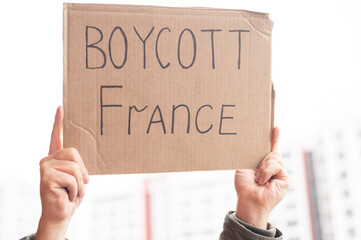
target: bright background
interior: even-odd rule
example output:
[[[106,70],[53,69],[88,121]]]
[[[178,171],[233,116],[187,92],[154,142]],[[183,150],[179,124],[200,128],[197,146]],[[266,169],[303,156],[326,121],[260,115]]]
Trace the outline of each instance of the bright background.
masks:
[[[338,239],[336,233],[326,233],[322,225],[336,226],[334,222],[344,216],[334,209],[347,204],[346,215],[352,218],[344,223],[348,239],[361,239],[360,231],[352,228],[360,220],[360,211],[354,202],[361,201],[358,189],[360,177],[355,171],[359,169],[361,160],[361,140],[352,135],[361,136],[361,37],[360,2],[355,0],[302,1],[250,0],[239,1],[229,0],[215,1],[189,0],[177,1],[155,0],[109,1],[103,3],[136,4],[170,6],[196,6],[241,9],[271,13],[270,17],[275,23],[273,33],[272,75],[276,91],[276,123],[281,129],[281,148],[291,160],[287,163],[296,185],[288,195],[306,197],[297,207],[299,213],[306,212],[310,215],[300,216],[298,224],[305,230],[303,236],[287,230],[295,226],[290,222],[283,224],[280,219],[288,218],[287,210],[277,209],[272,218],[286,235],[286,239],[332,239]],[[35,231],[40,213],[40,200],[38,194],[39,170],[38,161],[47,155],[51,129],[57,106],[62,104],[62,1],[25,1],[6,1],[1,4],[0,23],[0,77],[1,81],[0,106],[0,239],[14,239]],[[189,229],[189,233],[175,233],[177,228],[171,224],[182,224],[174,221],[178,215],[172,211],[164,210],[164,206],[190,206],[185,212],[184,222],[190,222],[186,215],[192,216],[206,205],[213,210],[212,219],[220,216],[218,221],[208,224],[220,227],[227,210],[234,210],[235,196],[233,192],[233,171],[218,171],[220,172],[134,175],[92,176],[88,191],[88,195],[74,220],[76,227],[71,227],[69,234],[70,239],[86,239],[82,233],[95,239],[107,238],[103,235],[110,223],[117,223],[117,215],[119,211],[133,217],[113,226],[113,230],[122,224],[127,227],[132,222],[130,237],[118,238],[110,235],[108,239],[144,239],[147,234],[143,227],[148,223],[136,219],[144,213],[144,189],[151,192],[152,199],[151,208],[165,213],[152,216],[152,239],[191,239],[193,228],[185,224],[183,229]],[[316,178],[310,177],[304,155],[305,151],[321,161],[312,164]],[[112,205],[123,209],[111,210],[110,218],[102,215],[107,209],[96,204],[113,199]],[[324,200],[329,202],[330,210],[315,209],[312,205],[322,206]],[[315,229],[314,211],[319,212],[320,230]],[[341,186],[338,180],[338,169],[343,170],[339,173],[349,179]],[[338,148],[334,158],[347,158],[344,162],[333,161],[331,152]],[[323,191],[320,198],[320,190],[313,195],[312,184]],[[201,186],[188,191],[192,185],[189,179]],[[348,196],[346,204],[338,197],[344,194]],[[167,228],[175,230],[167,235],[161,232]],[[204,223],[202,215],[195,226],[200,226]],[[323,192],[334,192],[324,199]],[[220,200],[216,191],[223,194],[225,198]],[[296,200],[285,199],[287,206]],[[200,199],[207,196],[205,200],[195,203],[194,199]],[[27,215],[19,221],[17,215]],[[316,202],[308,201],[316,196]],[[343,187],[347,188],[348,195],[344,192]],[[96,1],[75,1],[91,3]],[[216,236],[215,231],[209,235]],[[336,135],[336,141],[331,139]],[[185,199],[181,204],[179,199]],[[323,214],[327,215],[323,221]]]

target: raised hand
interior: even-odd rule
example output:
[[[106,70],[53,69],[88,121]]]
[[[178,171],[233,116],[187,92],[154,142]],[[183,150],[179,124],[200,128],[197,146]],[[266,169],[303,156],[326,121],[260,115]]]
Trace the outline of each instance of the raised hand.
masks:
[[[59,239],[64,240],[68,224],[76,209],[82,201],[85,191],[85,184],[89,183],[89,178],[87,170],[78,151],[73,148],[67,148],[63,149],[63,107],[58,107],[53,127],[49,151],[49,155],[40,161],[40,172],[41,176],[40,187],[40,192],[42,204],[42,213],[36,235],[36,240],[49,239],[55,240]]]
[[[235,186],[238,200],[237,202],[236,215],[240,220],[260,228],[266,229],[269,215],[271,211],[283,198],[290,184],[289,176],[283,164],[281,155],[278,151],[279,129],[275,126],[273,136],[271,152],[265,157],[256,170],[251,169],[237,170],[235,176]]]

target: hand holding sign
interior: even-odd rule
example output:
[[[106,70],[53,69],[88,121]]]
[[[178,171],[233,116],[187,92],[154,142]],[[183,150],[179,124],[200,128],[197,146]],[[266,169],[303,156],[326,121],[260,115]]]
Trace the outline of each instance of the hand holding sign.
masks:
[[[283,198],[289,186],[290,182],[288,174],[283,164],[281,155],[278,151],[279,129],[275,126],[273,136],[271,152],[263,160],[256,170],[251,169],[237,170],[235,176],[235,186],[238,198],[236,216],[243,221],[260,228],[267,229],[267,220],[271,211]]]
[[[58,107],[54,123],[49,151],[49,155],[40,161],[40,172],[41,176],[40,187],[40,192],[42,204],[42,215],[39,224],[36,239],[64,239],[68,224],[73,214],[82,201],[85,191],[85,186],[89,181],[88,174],[81,157],[76,149],[70,148],[63,149],[63,144],[62,140],[63,134],[63,107]]]

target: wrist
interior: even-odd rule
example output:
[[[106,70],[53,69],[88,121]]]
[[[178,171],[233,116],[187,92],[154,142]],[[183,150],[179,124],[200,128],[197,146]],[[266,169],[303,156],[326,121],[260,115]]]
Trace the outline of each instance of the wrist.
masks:
[[[254,226],[261,229],[267,229],[268,219],[269,215],[269,211],[267,211],[261,207],[257,206],[252,206],[249,204],[245,204],[239,201],[237,203],[236,213],[236,217],[242,221],[246,223]]]
[[[50,220],[43,216],[41,216],[38,227],[36,235],[36,240],[45,240],[49,239],[56,240],[64,240],[65,238],[68,225],[69,221],[63,220],[65,221],[54,221]]]

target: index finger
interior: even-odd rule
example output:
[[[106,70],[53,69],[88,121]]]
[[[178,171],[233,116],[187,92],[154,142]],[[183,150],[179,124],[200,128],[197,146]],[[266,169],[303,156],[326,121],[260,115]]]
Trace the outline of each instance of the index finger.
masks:
[[[278,127],[274,127],[273,132],[273,138],[271,144],[271,152],[277,151],[278,149],[278,144],[279,140],[280,132]]]
[[[60,105],[57,109],[52,132],[51,137],[50,145],[49,150],[49,155],[53,153],[58,150],[62,149],[63,147],[63,107],[61,106]]]

